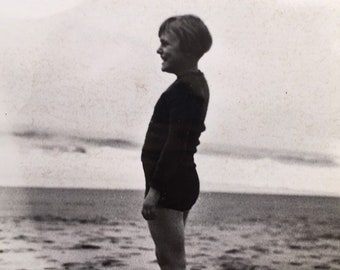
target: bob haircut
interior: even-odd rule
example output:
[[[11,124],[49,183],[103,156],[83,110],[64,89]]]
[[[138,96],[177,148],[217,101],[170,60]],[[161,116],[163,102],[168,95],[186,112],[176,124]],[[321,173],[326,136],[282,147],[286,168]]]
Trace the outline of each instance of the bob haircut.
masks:
[[[212,44],[212,38],[210,33],[207,27],[200,18],[194,15],[184,15],[180,16],[174,16],[169,18],[162,23],[159,29],[158,35],[159,37],[166,32],[174,33],[179,40],[180,44],[179,43],[180,48],[183,52],[188,53],[198,59],[202,57],[210,48]]]

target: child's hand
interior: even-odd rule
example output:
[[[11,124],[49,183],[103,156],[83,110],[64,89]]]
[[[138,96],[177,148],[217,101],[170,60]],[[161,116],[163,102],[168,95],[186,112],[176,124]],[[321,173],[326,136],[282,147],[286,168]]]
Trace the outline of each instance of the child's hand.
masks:
[[[156,217],[156,206],[160,197],[160,195],[158,191],[152,188],[151,187],[147,195],[144,200],[142,211],[143,212],[141,212],[145,220],[154,220]]]

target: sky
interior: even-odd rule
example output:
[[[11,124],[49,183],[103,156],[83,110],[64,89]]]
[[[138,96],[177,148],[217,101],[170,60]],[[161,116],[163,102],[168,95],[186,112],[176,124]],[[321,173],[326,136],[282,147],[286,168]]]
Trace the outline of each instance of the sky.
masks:
[[[210,143],[274,148],[333,151],[337,147],[340,130],[339,83],[339,63],[340,47],[339,34],[340,2],[336,1],[183,1],[47,1],[26,1],[12,0],[2,3],[0,14],[0,37],[1,123],[13,130],[19,126],[58,130],[95,136],[110,136],[128,138],[139,142],[143,141],[145,130],[157,98],[175,78],[172,74],[162,73],[160,69],[161,61],[156,52],[159,43],[157,33],[160,23],[170,15],[191,13],[202,17],[213,35],[213,46],[200,62],[199,67],[205,74],[211,89],[211,99],[206,123],[208,128],[202,139]]]
[[[170,0],[116,1],[48,0],[3,0],[0,9],[0,131],[24,130],[47,130],[82,136],[122,138],[142,144],[155,102],[170,83],[176,79],[174,75],[161,72],[161,60],[156,52],[159,45],[158,26],[171,15],[194,14],[202,18],[211,32],[213,39],[213,48],[200,60],[199,67],[204,73],[209,83],[211,95],[206,122],[207,130],[202,134],[201,142],[206,144],[327,153],[340,156],[340,90],[340,33],[340,1],[288,0],[269,0],[253,1],[245,0],[213,1],[195,0],[186,1]]]

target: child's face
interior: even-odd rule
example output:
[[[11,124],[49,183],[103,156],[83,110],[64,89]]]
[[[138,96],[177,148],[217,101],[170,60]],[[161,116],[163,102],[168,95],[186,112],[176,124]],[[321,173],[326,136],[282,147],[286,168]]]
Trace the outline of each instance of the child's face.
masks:
[[[162,66],[162,71],[173,73],[177,75],[181,73],[184,70],[188,68],[189,63],[189,59],[188,54],[181,51],[179,44],[180,44],[179,39],[175,35],[170,32],[164,32],[160,37],[160,42],[161,44],[157,51],[163,61]]]

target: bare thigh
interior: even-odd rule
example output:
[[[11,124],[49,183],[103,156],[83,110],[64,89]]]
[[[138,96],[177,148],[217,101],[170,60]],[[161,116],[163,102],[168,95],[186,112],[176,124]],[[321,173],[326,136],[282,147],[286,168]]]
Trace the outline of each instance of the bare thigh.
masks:
[[[158,257],[159,263],[165,261],[170,264],[175,263],[185,264],[185,252],[184,221],[184,214],[183,212],[170,209],[158,208],[156,211],[157,216],[155,220],[148,221],[149,230],[154,241],[156,248],[156,252]]]

